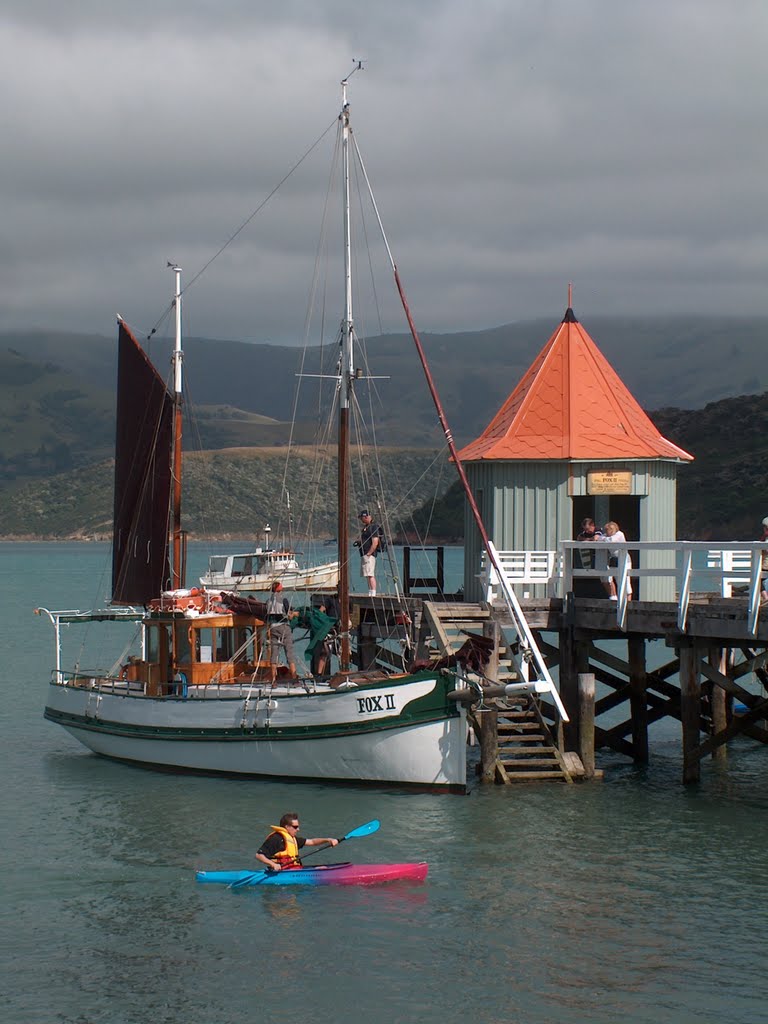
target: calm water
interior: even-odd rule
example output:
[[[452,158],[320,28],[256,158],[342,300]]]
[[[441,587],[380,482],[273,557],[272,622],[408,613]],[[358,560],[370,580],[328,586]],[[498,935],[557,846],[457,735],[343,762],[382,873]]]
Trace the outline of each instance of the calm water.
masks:
[[[405,1022],[664,1022],[768,1022],[765,979],[768,752],[744,741],[733,749],[727,772],[707,763],[700,789],[682,791],[677,731],[663,729],[653,740],[651,770],[641,773],[620,760],[605,762],[607,781],[595,785],[475,789],[466,797],[409,795],[392,791],[166,776],[99,760],[42,717],[52,651],[51,625],[31,614],[34,606],[67,607],[93,604],[108,591],[107,549],[97,545],[0,545],[0,586],[5,633],[3,682],[8,699],[2,706],[4,804],[1,1017],[10,1024],[226,1024],[353,1019],[378,1024]],[[305,835],[341,834],[376,816],[383,824],[377,835],[345,844],[344,855],[363,861],[428,859],[431,873],[424,887],[390,886],[368,889],[240,890],[195,884],[195,867],[249,867],[256,847],[281,812],[300,812]]]

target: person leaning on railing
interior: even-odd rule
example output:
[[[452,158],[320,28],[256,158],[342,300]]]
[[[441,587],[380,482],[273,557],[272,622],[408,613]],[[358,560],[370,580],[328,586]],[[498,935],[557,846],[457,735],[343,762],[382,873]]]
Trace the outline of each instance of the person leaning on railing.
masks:
[[[761,553],[761,604],[768,603],[768,548],[764,548]],[[762,520],[762,541],[768,541],[768,516]]]
[[[581,523],[581,531],[577,536],[577,541],[590,542],[603,540],[604,536],[602,532],[596,528],[595,521],[591,518],[584,518]],[[595,549],[581,549],[579,553],[581,561],[581,568],[586,569],[591,569],[595,568]]]

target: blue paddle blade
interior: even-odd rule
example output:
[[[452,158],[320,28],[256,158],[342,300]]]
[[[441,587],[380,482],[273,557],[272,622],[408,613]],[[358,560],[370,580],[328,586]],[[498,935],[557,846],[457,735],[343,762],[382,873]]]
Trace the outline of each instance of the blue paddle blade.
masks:
[[[379,830],[381,826],[380,821],[375,819],[363,825],[362,825],[346,834],[343,838],[345,840],[352,838],[357,838],[369,835]]]

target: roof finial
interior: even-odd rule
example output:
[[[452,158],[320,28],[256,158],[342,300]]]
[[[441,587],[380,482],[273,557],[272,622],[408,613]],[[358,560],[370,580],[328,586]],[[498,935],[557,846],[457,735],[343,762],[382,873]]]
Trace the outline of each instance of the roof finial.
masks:
[[[572,308],[572,295],[573,287],[572,282],[568,282],[568,304],[565,315],[562,322],[565,323],[573,323],[577,322],[575,315]]]

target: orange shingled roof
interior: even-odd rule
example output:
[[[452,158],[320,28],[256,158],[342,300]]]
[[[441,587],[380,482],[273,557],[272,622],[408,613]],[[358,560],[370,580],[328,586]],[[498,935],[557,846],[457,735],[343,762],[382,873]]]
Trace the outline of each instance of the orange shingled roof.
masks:
[[[691,461],[694,457],[662,436],[634,398],[569,308],[563,320],[514,390],[482,434],[458,453],[462,462],[489,459],[509,460],[587,459],[592,460],[662,458]]]

